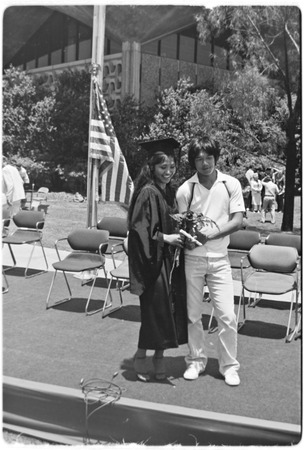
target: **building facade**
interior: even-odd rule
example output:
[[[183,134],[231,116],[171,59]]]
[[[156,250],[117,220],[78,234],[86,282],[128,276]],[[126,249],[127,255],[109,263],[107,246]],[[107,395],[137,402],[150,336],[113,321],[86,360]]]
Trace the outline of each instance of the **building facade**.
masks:
[[[195,15],[201,10],[197,7],[153,6],[107,6],[105,18],[104,63],[102,70],[103,76],[103,90],[110,107],[120,101],[127,95],[132,95],[135,99],[148,105],[153,104],[157,95],[161,90],[175,85],[180,78],[187,78],[195,85],[205,86],[211,83],[216,86],[219,79],[228,75],[231,64],[228,52],[223,45],[213,40],[204,46],[200,43],[196,27]],[[33,33],[24,38],[22,45],[17,46],[6,55],[5,51],[9,46],[9,37],[10,23],[17,19],[21,8],[12,6],[4,12],[4,44],[4,69],[11,64],[35,75],[43,76],[48,83],[52,83],[58,73],[68,69],[79,70],[90,66],[92,53],[93,6],[39,7],[23,7],[25,16],[32,18]],[[26,28],[28,24],[24,21],[17,26]],[[161,26],[155,26],[160,22]]]

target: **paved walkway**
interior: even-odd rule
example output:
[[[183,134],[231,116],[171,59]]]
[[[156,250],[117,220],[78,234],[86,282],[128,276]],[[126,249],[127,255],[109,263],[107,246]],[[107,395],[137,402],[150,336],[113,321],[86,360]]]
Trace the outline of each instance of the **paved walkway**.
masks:
[[[17,267],[26,267],[32,246],[27,244],[23,245],[18,245],[12,246],[15,256],[17,264]],[[41,269],[45,268],[45,264],[41,249],[39,245],[37,245],[32,257],[30,268],[37,269]],[[56,250],[49,248],[45,248],[45,251],[48,263],[48,271],[54,271],[52,264],[58,261]],[[2,253],[2,265],[10,265],[12,261],[9,250],[7,245],[4,245]],[[283,295],[275,297],[267,295],[263,295],[263,299],[268,299],[287,302],[291,300],[292,293],[288,293]],[[113,262],[111,256],[106,256],[106,269],[109,278],[109,273],[113,268]],[[241,291],[241,282],[237,280],[234,280],[234,291],[237,296]],[[60,251],[61,259],[68,255],[69,251]],[[99,277],[102,278],[104,277],[103,269],[99,273]],[[301,302],[301,292],[298,300]],[[81,275],[75,274],[78,279]]]
[[[29,256],[33,245],[27,244],[22,245],[15,245],[11,247],[13,251],[16,259],[17,267],[26,267],[28,262]],[[37,244],[33,253],[30,265],[30,268],[40,270],[45,268],[45,263],[42,252],[41,247]],[[45,252],[48,263],[48,270],[52,273],[54,269],[52,264],[58,261],[58,257],[55,249],[47,248],[44,247]],[[2,253],[2,265],[12,265],[12,259],[7,245],[4,245]],[[106,268],[107,272],[113,269],[113,262],[111,257],[107,255],[106,260]],[[68,251],[62,251],[61,249],[60,254],[61,259],[65,258],[69,253]],[[103,271],[100,271],[100,277],[103,277],[104,275]]]

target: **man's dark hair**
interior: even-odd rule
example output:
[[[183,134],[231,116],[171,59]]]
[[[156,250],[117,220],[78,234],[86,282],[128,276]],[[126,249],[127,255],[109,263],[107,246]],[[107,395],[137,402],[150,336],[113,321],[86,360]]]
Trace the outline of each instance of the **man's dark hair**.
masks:
[[[209,155],[213,156],[216,164],[218,160],[220,155],[220,150],[218,142],[211,138],[207,137],[195,137],[190,143],[188,153],[188,159],[191,169],[195,170],[195,159],[197,158],[201,151],[205,151]]]

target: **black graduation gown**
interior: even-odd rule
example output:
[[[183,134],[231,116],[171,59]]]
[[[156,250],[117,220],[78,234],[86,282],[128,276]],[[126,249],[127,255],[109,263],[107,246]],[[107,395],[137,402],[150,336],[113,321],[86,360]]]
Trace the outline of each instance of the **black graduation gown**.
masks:
[[[168,204],[160,188],[153,184],[149,184],[143,187],[137,198],[131,218],[128,239],[128,249],[130,273],[130,289],[133,294],[139,295],[141,310],[141,324],[138,347],[145,349],[160,349],[174,348],[187,342],[187,318],[186,295],[186,284],[184,270],[183,251],[181,253],[179,266],[173,270],[172,284],[168,283],[173,261],[174,248],[164,243],[163,234],[171,234],[174,230],[174,225],[169,213],[173,211]]]

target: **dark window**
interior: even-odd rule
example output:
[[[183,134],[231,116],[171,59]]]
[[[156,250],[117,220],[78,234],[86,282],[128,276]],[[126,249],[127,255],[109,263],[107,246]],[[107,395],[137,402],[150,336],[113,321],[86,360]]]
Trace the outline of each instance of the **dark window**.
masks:
[[[75,21],[69,17],[67,17],[66,24],[66,41],[64,51],[65,55],[64,60],[64,62],[71,62],[76,60],[76,45],[78,36],[77,35],[77,25]]]
[[[110,43],[111,43],[110,48],[110,54],[112,54],[121,53],[122,51],[122,44],[118,42],[111,40]]]
[[[158,40],[156,40],[142,45],[142,52],[147,54],[158,55]]]
[[[203,45],[199,42],[198,41],[197,50],[197,55],[196,59],[198,64],[209,66],[211,65],[211,44],[209,43],[205,45]]]
[[[27,69],[41,67],[90,58],[92,50],[92,29],[66,15],[55,12],[26,43],[15,56],[11,62],[14,66],[22,66]]]
[[[78,59],[80,60],[87,59],[91,58],[92,48],[92,31],[89,27],[82,25],[84,24],[79,23],[78,32],[78,41],[79,48]]]
[[[64,16],[58,13],[55,13],[50,20],[51,24],[51,51],[50,49],[51,55],[51,65],[59,64],[63,62],[63,47],[64,43],[62,30],[64,29]]]
[[[184,61],[193,62],[194,62],[195,58],[195,39],[193,38],[181,35],[180,38],[180,44],[179,59]]]
[[[166,37],[161,40],[161,56],[165,57],[170,58],[176,59],[177,55],[177,34],[173,34]]]

